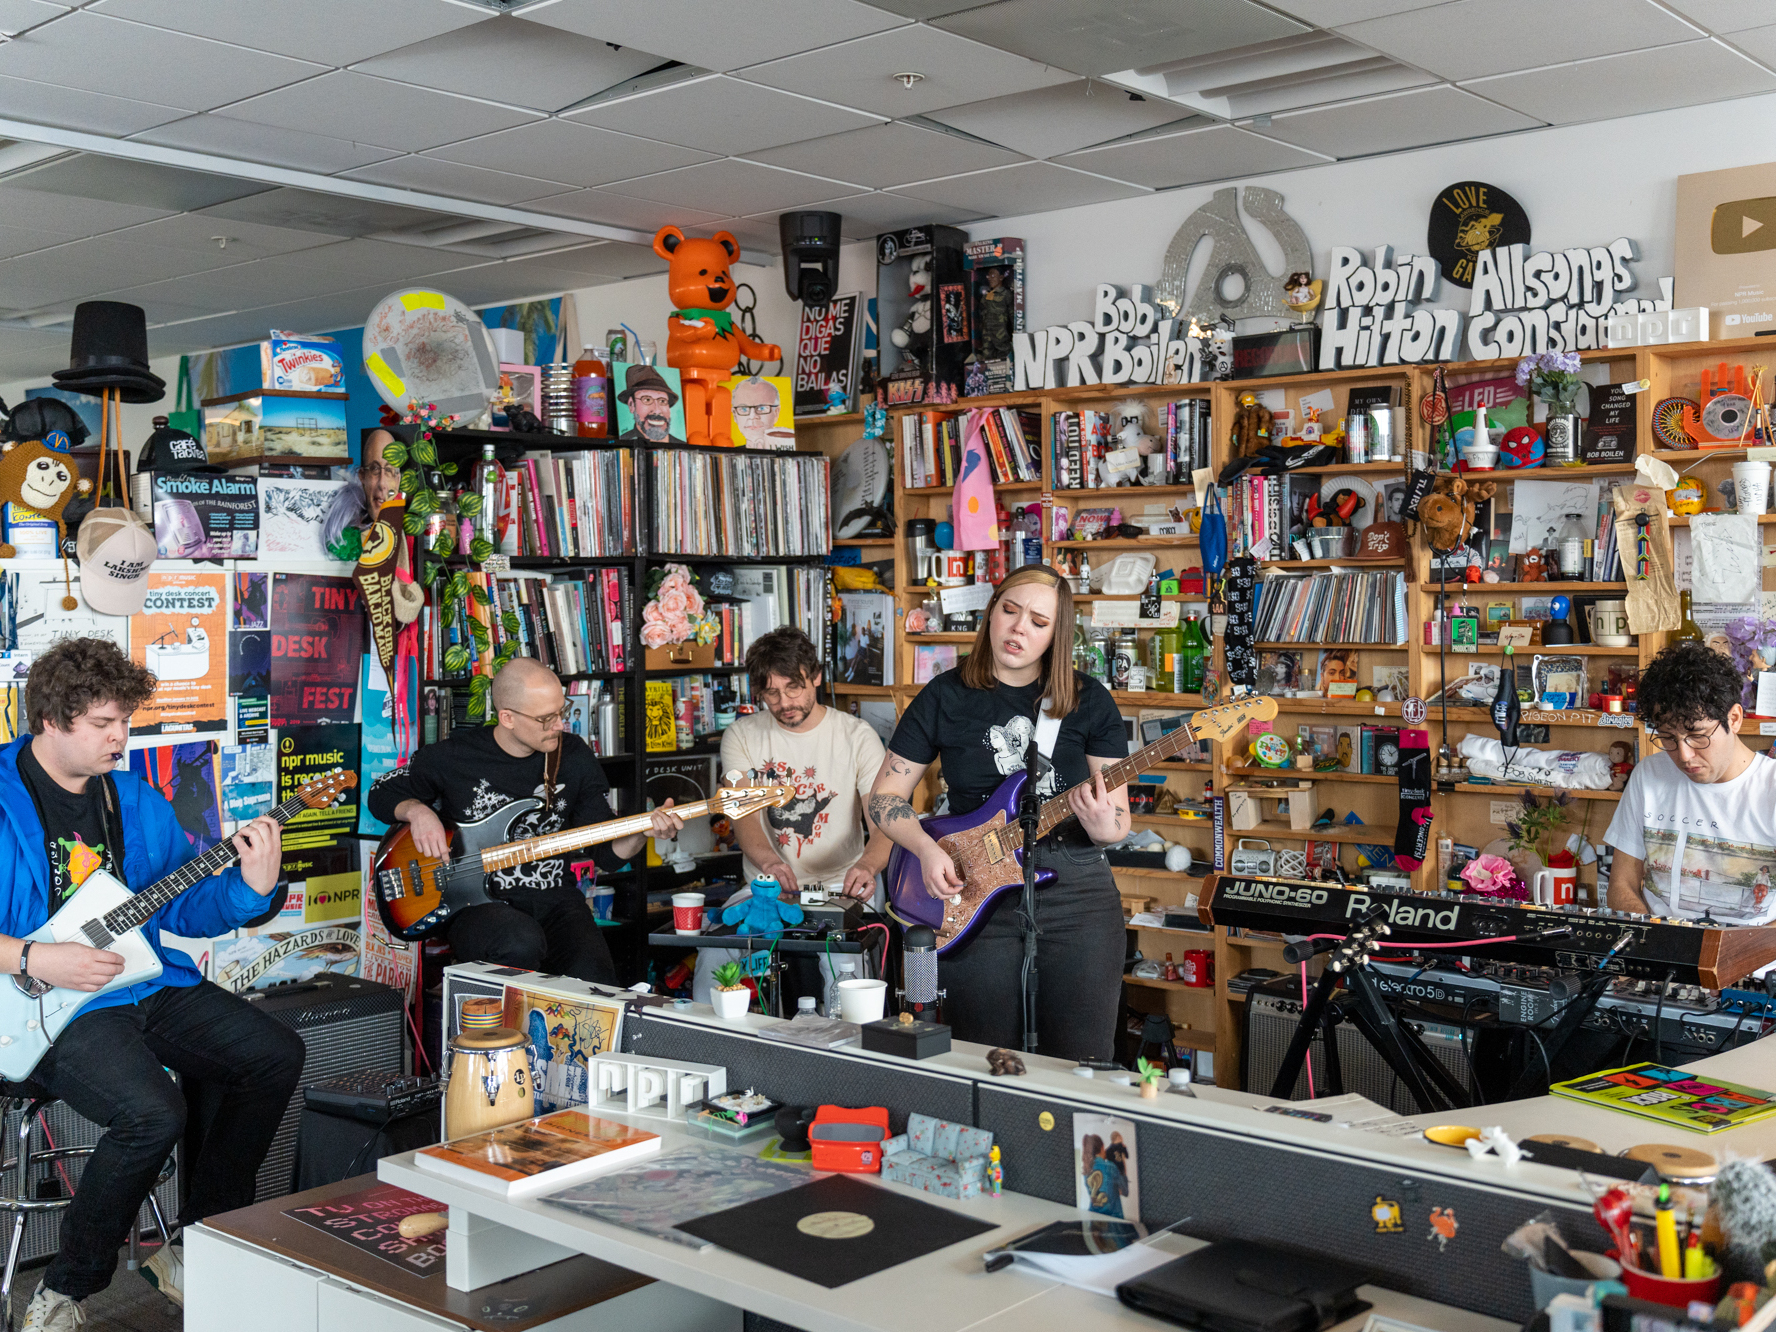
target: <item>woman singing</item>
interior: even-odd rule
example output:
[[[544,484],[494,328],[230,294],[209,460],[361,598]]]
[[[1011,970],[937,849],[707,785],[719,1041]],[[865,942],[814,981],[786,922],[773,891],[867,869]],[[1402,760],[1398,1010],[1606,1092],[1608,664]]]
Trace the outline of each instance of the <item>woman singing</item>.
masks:
[[[1061,722],[1051,753],[1042,757],[1039,790],[1044,799],[1063,792],[1074,815],[1037,844],[1037,864],[1057,876],[1038,892],[1039,1052],[1072,1059],[1110,1058],[1119,1010],[1126,931],[1117,892],[1101,847],[1122,840],[1130,830],[1126,787],[1107,792],[1099,771],[1128,754],[1122,718],[1104,685],[1071,669],[1074,609],[1067,581],[1045,565],[1015,571],[997,587],[967,660],[924,686],[900,719],[868,804],[873,824],[919,860],[926,892],[946,900],[963,886],[950,856],[924,830],[907,801],[931,761],[941,760],[952,815],[972,813],[1012,773],[1022,771],[1040,712]],[[969,941],[945,953],[942,968],[949,1020],[957,1039],[1016,1048],[1022,1034],[1020,894],[1001,894]]]

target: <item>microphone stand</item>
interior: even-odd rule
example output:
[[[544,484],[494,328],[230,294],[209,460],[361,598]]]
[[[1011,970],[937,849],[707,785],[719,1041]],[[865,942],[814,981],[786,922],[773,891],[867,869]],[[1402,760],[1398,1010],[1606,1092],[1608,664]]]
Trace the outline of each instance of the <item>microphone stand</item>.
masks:
[[[1025,780],[1019,799],[1019,822],[1022,832],[1023,893],[1020,912],[1024,946],[1021,979],[1023,1012],[1022,1049],[1032,1054],[1037,1050],[1038,936],[1036,909],[1036,842],[1040,819],[1041,802],[1038,791],[1039,753],[1037,742],[1031,738],[1026,749]]]

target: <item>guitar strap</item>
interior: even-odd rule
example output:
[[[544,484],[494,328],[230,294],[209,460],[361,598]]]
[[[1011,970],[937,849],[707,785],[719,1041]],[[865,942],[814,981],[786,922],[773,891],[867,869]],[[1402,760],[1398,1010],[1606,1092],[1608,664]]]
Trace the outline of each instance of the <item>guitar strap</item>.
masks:
[[[545,754],[544,775],[544,818],[554,812],[555,785],[561,761],[562,749],[565,742],[565,737],[558,743],[556,749]]]
[[[1061,722],[1050,713],[1048,700],[1044,699],[1036,721],[1035,737],[1040,754],[1052,762]]]

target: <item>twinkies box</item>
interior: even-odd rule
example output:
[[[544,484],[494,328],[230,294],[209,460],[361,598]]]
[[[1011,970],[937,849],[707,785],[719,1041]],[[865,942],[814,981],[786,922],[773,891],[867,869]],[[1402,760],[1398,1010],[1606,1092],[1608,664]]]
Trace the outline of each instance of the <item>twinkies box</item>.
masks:
[[[273,329],[270,337],[260,343],[261,377],[260,388],[275,390],[346,394],[343,359],[338,342],[331,338],[315,337],[304,338]]]

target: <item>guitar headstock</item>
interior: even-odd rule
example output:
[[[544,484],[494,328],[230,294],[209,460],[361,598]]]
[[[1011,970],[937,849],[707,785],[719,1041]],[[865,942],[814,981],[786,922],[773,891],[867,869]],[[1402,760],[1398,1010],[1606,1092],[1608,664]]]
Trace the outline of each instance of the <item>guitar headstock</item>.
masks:
[[[329,808],[346,790],[357,787],[358,777],[355,771],[340,769],[316,777],[308,782],[295,793],[295,798],[301,801],[308,809],[317,810]]]
[[[1253,721],[1268,721],[1274,719],[1278,711],[1277,700],[1269,696],[1245,695],[1227,702],[1193,712],[1187,720],[1192,737],[1200,742],[1226,743]]]
[[[729,819],[744,817],[767,807],[782,807],[796,798],[795,788],[787,785],[746,787],[724,787],[719,789],[714,802]]]

